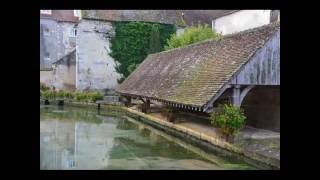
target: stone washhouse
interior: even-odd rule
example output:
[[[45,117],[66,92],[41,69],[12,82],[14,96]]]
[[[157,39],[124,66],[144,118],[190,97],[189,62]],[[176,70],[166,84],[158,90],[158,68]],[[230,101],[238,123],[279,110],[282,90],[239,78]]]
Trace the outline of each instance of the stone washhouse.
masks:
[[[230,102],[243,108],[248,119],[247,124],[254,127],[280,132],[280,21],[259,27],[247,30],[234,34],[226,35],[219,41],[209,40],[179,48],[149,55],[144,61],[122,84],[117,87],[116,91],[124,97],[130,102],[132,98],[137,98],[143,100],[145,107],[149,108],[152,101],[161,102],[166,105],[179,109],[185,109],[194,112],[211,113],[220,102]]]

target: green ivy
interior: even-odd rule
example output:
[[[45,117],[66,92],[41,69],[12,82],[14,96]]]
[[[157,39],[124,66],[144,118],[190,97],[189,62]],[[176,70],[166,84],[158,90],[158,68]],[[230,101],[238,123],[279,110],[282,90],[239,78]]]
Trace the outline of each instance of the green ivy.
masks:
[[[164,50],[164,46],[167,44],[167,40],[176,30],[174,25],[162,24],[157,23],[139,22],[114,22],[115,32],[115,36],[111,40],[111,51],[110,56],[114,58],[118,62],[116,68],[117,72],[123,75],[122,79],[118,79],[119,84],[120,83],[133,72],[140,63],[146,58],[148,54],[153,53],[159,52]]]

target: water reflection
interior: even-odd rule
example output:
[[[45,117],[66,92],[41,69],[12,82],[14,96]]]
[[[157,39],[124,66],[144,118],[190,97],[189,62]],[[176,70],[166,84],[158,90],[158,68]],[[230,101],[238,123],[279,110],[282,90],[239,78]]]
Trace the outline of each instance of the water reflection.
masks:
[[[148,129],[142,124],[131,122],[124,118],[111,117],[98,115],[96,111],[91,111],[80,109],[67,107],[65,108],[48,106],[50,107],[40,107],[40,168],[43,169],[141,169],[227,169],[220,164],[213,163],[195,153],[189,149],[182,146],[165,138],[154,131]],[[241,165],[234,169],[245,169],[250,167]]]

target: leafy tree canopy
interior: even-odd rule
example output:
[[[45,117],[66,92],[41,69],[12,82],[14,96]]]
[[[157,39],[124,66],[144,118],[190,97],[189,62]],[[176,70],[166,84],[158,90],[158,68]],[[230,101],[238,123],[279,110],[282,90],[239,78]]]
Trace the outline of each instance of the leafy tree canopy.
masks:
[[[213,39],[218,40],[222,38],[222,35],[218,33],[206,24],[207,25],[202,25],[187,27],[183,33],[179,35],[174,34],[168,39],[167,46],[165,46],[165,50],[181,47],[198,42],[208,39]]]

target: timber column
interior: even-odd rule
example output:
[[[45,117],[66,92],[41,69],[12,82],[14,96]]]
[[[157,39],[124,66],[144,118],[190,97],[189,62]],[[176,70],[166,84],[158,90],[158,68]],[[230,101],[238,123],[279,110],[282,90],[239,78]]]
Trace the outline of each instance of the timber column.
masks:
[[[232,103],[236,106],[240,107],[241,103],[240,97],[241,93],[240,89],[240,85],[235,85],[233,88],[233,90]]]
[[[150,100],[148,99],[146,99],[145,106],[145,113],[150,113]]]
[[[131,97],[125,97],[126,100],[125,105],[128,106],[126,107],[131,106]]]
[[[242,102],[244,98],[247,94],[254,86],[252,85],[246,86],[241,92],[240,85],[235,85],[233,88],[232,103],[236,106],[240,107]]]

